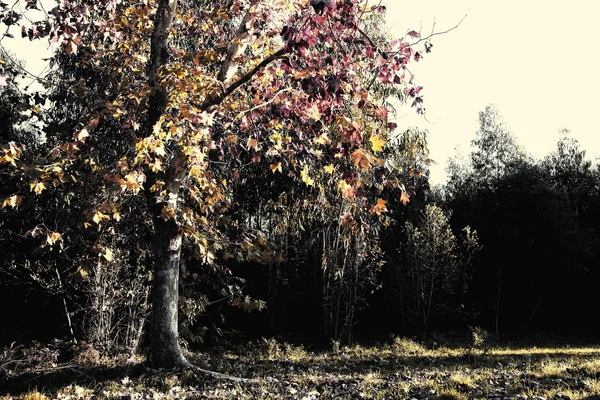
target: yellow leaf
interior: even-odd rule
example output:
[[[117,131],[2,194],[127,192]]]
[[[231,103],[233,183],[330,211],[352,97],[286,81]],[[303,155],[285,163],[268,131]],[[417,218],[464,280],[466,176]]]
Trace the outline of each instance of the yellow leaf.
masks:
[[[155,192],[161,190],[165,184],[165,182],[161,181],[157,181],[150,189],[151,192]]]
[[[61,234],[56,232],[52,232],[47,235],[47,237],[46,241],[49,245],[53,245],[61,236]]]
[[[102,257],[104,257],[108,262],[113,261],[114,257],[112,250],[108,248],[105,248],[103,254],[102,252]]]
[[[23,199],[24,197],[22,196],[14,195],[5,199],[3,203],[2,208],[9,206],[13,208],[17,208]]]
[[[370,141],[372,145],[372,150],[376,152],[379,152],[383,150],[383,147],[386,143],[385,139],[380,135],[373,135],[370,137]]]
[[[76,272],[76,274],[79,274],[80,278],[81,279],[83,280],[87,278],[88,276],[88,272],[80,266],[79,266]]]
[[[304,169],[301,171],[300,175],[303,182],[308,186],[314,186],[314,180],[311,178],[310,177],[308,173],[309,172],[308,168],[309,167],[305,165]]]
[[[274,174],[277,170],[281,173],[282,173],[282,171],[281,162],[277,162],[277,163],[272,164],[271,163],[270,168]]]
[[[319,121],[321,118],[321,114],[318,107],[316,103],[312,103],[311,107],[307,110],[308,117],[316,121]]]
[[[127,174],[124,178],[126,179],[121,179],[119,183],[123,191],[129,190],[136,194],[142,189],[142,185],[138,182],[140,175],[136,173],[132,173],[134,174]]]
[[[165,156],[166,154],[165,148],[162,143],[162,142],[159,143],[161,144],[157,146],[153,149],[154,153],[160,156]]]
[[[324,167],[325,172],[327,172],[329,174],[333,174],[334,169],[334,165],[332,164],[330,164]]]
[[[328,133],[324,133],[318,136],[313,139],[313,142],[317,144],[326,145],[332,142],[331,141],[328,137],[327,134]]]
[[[98,224],[104,220],[109,218],[108,216],[99,211],[95,213],[92,219],[96,224]]]
[[[30,190],[34,192],[39,195],[45,188],[46,190],[46,186],[44,182],[38,182],[37,180],[30,184]]]

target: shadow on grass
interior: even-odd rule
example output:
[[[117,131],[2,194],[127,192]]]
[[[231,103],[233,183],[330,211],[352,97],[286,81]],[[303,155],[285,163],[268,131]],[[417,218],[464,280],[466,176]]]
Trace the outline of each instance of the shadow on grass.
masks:
[[[358,373],[368,373],[376,370],[382,373],[393,373],[402,372],[408,368],[412,370],[425,370],[433,368],[444,369],[451,371],[466,367],[487,369],[506,368],[509,364],[513,368],[524,370],[534,364],[543,361],[558,361],[577,360],[583,362],[600,357],[600,349],[581,354],[565,352],[501,354],[469,353],[462,355],[401,355],[377,356],[371,355],[359,356],[352,354],[346,355],[342,353],[336,354],[329,354],[325,359],[309,357],[305,360],[297,361],[283,360],[261,360],[256,363],[254,372],[260,374],[284,369],[297,372],[318,370],[327,373],[350,371]],[[567,373],[580,373],[582,372],[567,369]],[[590,374],[591,378],[596,378],[595,374]]]
[[[131,377],[137,377],[142,375],[145,371],[145,367],[141,364],[125,366],[117,366],[113,367],[101,366],[96,367],[90,366],[83,366],[72,364],[67,364],[45,369],[23,372],[12,376],[8,376],[4,373],[0,372],[0,396],[18,396],[33,390],[42,389],[45,394],[56,394],[59,390],[72,385],[77,385],[90,387],[103,382],[122,379],[126,376]]]

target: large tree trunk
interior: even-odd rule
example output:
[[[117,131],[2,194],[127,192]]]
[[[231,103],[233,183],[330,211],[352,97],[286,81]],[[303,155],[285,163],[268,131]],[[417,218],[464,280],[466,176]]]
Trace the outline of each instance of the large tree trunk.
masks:
[[[185,167],[184,157],[177,151],[166,172],[159,175],[148,173],[145,189],[149,210],[152,216],[154,227],[154,264],[151,335],[148,361],[155,367],[175,367],[185,365],[186,361],[179,346],[178,339],[178,329],[179,269],[181,254],[182,237],[174,218],[164,219],[162,215],[163,207],[167,206],[176,213],[179,207],[179,192]],[[154,125],[159,121],[165,110],[167,99],[166,89],[156,81],[160,68],[167,62],[167,41],[177,6],[177,0],[160,0],[154,23],[155,29],[151,39],[151,56],[149,70],[149,85],[152,90],[149,101],[147,135],[152,135]],[[167,199],[161,201],[149,189],[158,178],[166,183]]]
[[[168,367],[175,367],[185,365],[186,361],[179,346],[178,339],[178,326],[179,272],[181,254],[182,236],[175,221],[171,219],[166,221],[159,215],[154,215],[154,264],[152,314],[151,336],[148,360],[153,366]],[[169,204],[177,203],[179,182],[174,182],[176,187],[170,194]]]

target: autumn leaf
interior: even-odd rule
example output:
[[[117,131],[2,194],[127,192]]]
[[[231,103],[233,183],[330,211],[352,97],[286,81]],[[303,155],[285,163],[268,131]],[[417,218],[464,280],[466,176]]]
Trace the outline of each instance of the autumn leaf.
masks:
[[[327,172],[329,174],[333,174],[334,170],[334,165],[332,164],[330,164],[324,167],[325,172]]]
[[[175,210],[172,208],[168,206],[164,206],[161,212],[161,217],[166,221],[170,219],[174,219],[175,217]]]
[[[378,152],[382,151],[383,147],[386,143],[385,139],[380,135],[372,135],[370,138],[371,146],[373,151]]]
[[[259,151],[258,144],[257,140],[253,138],[249,138],[247,144],[247,149],[253,148],[255,151]]]
[[[61,237],[61,234],[57,232],[52,232],[48,234],[46,240],[47,244],[52,245]]]
[[[94,215],[92,219],[96,224],[100,224],[103,220],[108,220],[111,218],[107,215],[106,215],[99,211],[97,211]]]
[[[378,215],[381,215],[382,212],[386,212],[388,211],[386,205],[387,201],[380,198],[376,200],[378,201],[377,202],[369,211]]]
[[[412,30],[408,32],[407,35],[413,38],[418,38],[420,37],[420,33],[419,33],[414,30]]]
[[[346,182],[345,180],[341,180],[338,184],[339,189],[341,190],[342,198],[346,199],[354,196],[354,187]]]
[[[73,139],[79,141],[83,143],[85,143],[86,140],[90,135],[86,128],[84,128],[80,130],[80,131],[73,134]]]
[[[301,171],[300,175],[303,182],[308,186],[314,186],[314,180],[311,178],[310,177],[308,172],[309,172],[308,166],[305,165],[304,169]]]
[[[37,180],[30,184],[30,190],[34,192],[38,195],[45,189],[46,189],[46,186],[44,182],[38,182]]]
[[[312,105],[308,108],[307,113],[308,118],[318,121],[321,119],[321,114],[318,107],[316,103],[312,103]]]
[[[407,192],[403,191],[401,195],[400,201],[406,206],[407,203],[410,202],[410,198]]]
[[[282,172],[281,162],[277,162],[270,165],[270,168],[274,174],[277,171],[279,171],[281,174]]]
[[[8,197],[3,201],[2,208],[9,206],[13,208],[17,208],[20,204],[22,201],[24,197],[16,195],[11,195],[13,196]]]
[[[130,173],[125,176],[123,180],[122,178],[119,182],[122,191],[128,191],[126,190],[132,191],[135,195],[142,189],[142,185],[138,182],[140,179],[140,175],[136,173]]]
[[[350,157],[354,162],[355,167],[360,167],[360,169],[364,171],[368,170],[369,166],[370,166],[370,162],[365,152],[361,149],[357,149],[352,153]]]
[[[108,248],[105,248],[101,255],[106,260],[110,262],[114,260],[114,255],[112,250]]]

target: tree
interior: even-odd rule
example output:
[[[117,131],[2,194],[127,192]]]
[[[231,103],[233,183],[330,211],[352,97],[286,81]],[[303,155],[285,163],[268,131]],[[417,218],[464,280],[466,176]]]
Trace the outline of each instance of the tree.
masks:
[[[448,215],[440,207],[428,203],[419,222],[416,226],[409,222],[406,223],[406,242],[401,245],[399,252],[401,256],[400,262],[393,267],[396,275],[395,283],[399,288],[400,299],[402,314],[424,329],[428,328],[432,315],[443,315],[447,309],[453,296],[462,295],[466,292],[470,274],[469,268],[474,255],[479,249],[477,233],[468,227],[464,227],[462,237],[458,240],[450,228]]]
[[[0,161],[12,176],[22,176],[17,192],[30,191],[38,195],[55,186],[85,190],[88,196],[80,200],[86,220],[69,233],[66,221],[59,221],[66,230],[58,232],[40,226],[36,232],[54,243],[75,240],[69,236],[84,229],[98,236],[83,263],[108,266],[121,252],[111,238],[128,236],[127,221],[150,230],[153,273],[153,310],[149,359],[155,366],[188,366],[178,344],[178,293],[182,246],[189,245],[192,254],[209,268],[227,273],[224,263],[233,256],[243,258],[256,252],[228,215],[234,201],[230,187],[243,176],[242,154],[250,154],[253,162],[268,160],[272,173],[285,175],[304,184],[306,201],[315,200],[314,194],[326,189],[314,178],[332,169],[339,171],[333,194],[382,212],[384,207],[372,197],[383,185],[402,187],[393,170],[378,157],[393,126],[387,122],[387,111],[380,99],[369,95],[370,82],[376,80],[385,85],[403,88],[419,110],[421,104],[420,87],[414,88],[405,67],[408,62],[423,57],[415,46],[431,47],[416,31],[409,31],[405,40],[394,41],[382,49],[359,27],[362,16],[383,12],[383,8],[357,1],[327,2],[317,14],[301,0],[188,2],[179,4],[176,0],[147,0],[134,4],[123,1],[84,1],[62,2],[43,21],[23,26],[22,33],[30,38],[48,37],[62,45],[65,53],[79,56],[78,62],[104,77],[101,88],[85,74],[73,85],[72,93],[85,99],[77,125],[64,127],[49,155],[35,155],[26,163],[15,163],[26,153],[13,142],[5,146]],[[8,29],[18,24],[22,17],[3,4],[0,17]],[[36,1],[28,1],[26,9],[36,9]],[[357,79],[372,70],[372,79]],[[19,202],[8,200],[7,205],[17,209]],[[16,191],[7,199],[21,199]],[[360,177],[371,175],[377,178],[366,181]],[[189,37],[198,39],[190,45]]]
[[[489,185],[501,178],[507,171],[512,166],[524,158],[524,154],[517,144],[514,136],[502,119],[497,108],[491,104],[486,106],[485,110],[479,113],[479,118],[480,126],[477,132],[476,137],[471,144],[476,148],[471,154],[471,163],[476,175],[484,182]]]

